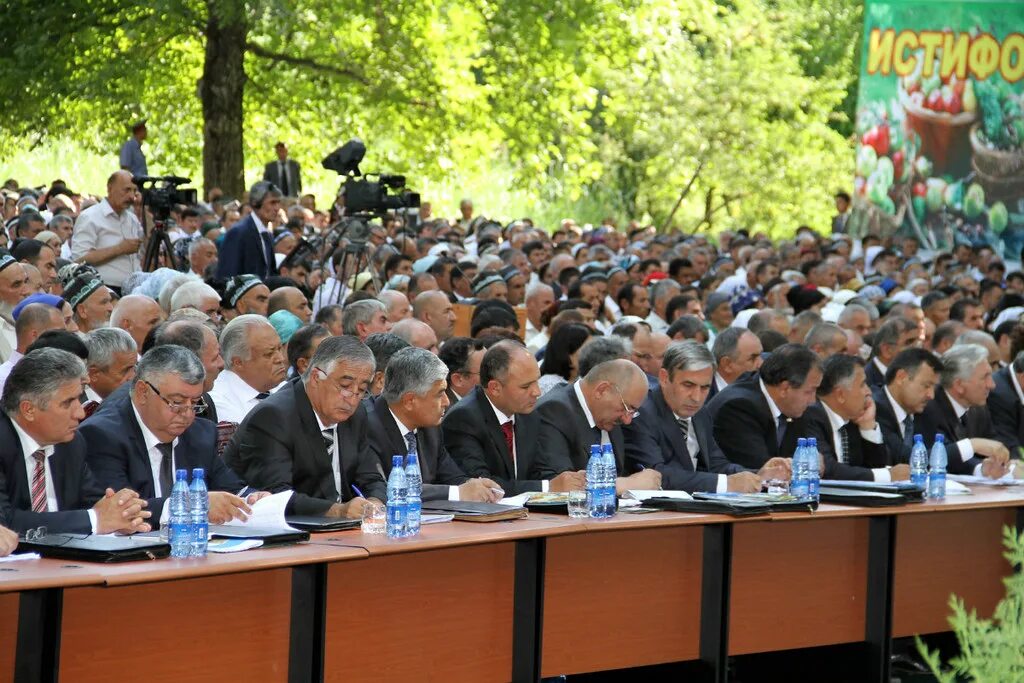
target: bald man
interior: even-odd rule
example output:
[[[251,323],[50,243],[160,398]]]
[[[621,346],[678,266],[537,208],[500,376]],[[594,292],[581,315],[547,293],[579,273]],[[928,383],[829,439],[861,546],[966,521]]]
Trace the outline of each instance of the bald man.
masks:
[[[302,291],[295,287],[287,286],[276,289],[270,293],[267,312],[268,316],[280,310],[287,310],[292,313],[304,323],[311,322],[312,312],[309,303]]]
[[[648,381],[645,372],[629,359],[614,359],[594,366],[581,380],[549,391],[537,404],[536,411],[540,418],[537,455],[531,469],[531,478],[550,479],[568,471],[586,470],[591,445],[610,443],[614,451],[618,473],[616,488],[619,493],[628,489],[653,490],[660,488],[661,474],[652,468],[631,474],[624,472],[625,442],[621,425],[630,424],[647,397]]]
[[[139,349],[143,347],[143,342],[150,331],[164,320],[164,314],[159,304],[148,296],[132,294],[122,297],[115,306],[110,318],[110,326],[126,330],[135,341]]]
[[[438,339],[433,329],[425,323],[419,320],[410,318],[400,321],[391,328],[390,332],[414,346],[438,354]]]
[[[132,208],[137,190],[130,173],[122,170],[114,173],[108,178],[107,195],[101,202],[82,211],[75,225],[72,246],[72,259],[95,266],[100,274],[102,281],[119,295],[121,285],[128,275],[141,269],[139,254],[143,232],[141,225]]]
[[[413,317],[427,324],[434,332],[438,341],[442,343],[453,335],[456,316],[453,309],[452,304],[444,292],[433,290],[419,293],[413,301]]]
[[[393,324],[410,317],[412,314],[412,309],[408,299],[405,294],[399,291],[391,290],[385,290],[378,295],[378,300],[385,304],[388,321]]]

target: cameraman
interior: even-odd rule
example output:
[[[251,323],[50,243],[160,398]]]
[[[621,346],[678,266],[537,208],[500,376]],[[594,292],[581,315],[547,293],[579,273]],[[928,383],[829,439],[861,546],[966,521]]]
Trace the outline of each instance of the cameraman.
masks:
[[[129,274],[142,269],[139,253],[142,242],[143,229],[133,209],[137,189],[129,172],[122,170],[111,175],[107,183],[107,198],[83,211],[76,222],[73,235],[71,252],[73,260],[86,263],[95,267],[105,285],[120,296],[122,284]]]

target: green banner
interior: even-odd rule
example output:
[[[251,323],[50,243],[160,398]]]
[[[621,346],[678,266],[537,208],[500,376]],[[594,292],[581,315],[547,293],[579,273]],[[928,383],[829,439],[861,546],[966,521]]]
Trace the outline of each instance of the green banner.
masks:
[[[857,115],[857,146],[854,211],[848,230],[857,237],[870,232],[885,236],[897,233],[916,235],[926,248],[949,249],[954,243],[991,244],[1008,259],[1017,260],[1024,245],[1024,4],[1021,0],[960,2],[908,0],[867,1]]]

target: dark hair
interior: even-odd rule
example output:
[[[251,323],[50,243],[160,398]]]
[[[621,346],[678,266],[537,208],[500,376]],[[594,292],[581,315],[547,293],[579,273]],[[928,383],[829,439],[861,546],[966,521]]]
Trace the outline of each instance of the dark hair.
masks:
[[[328,304],[319,309],[314,319],[314,323],[328,324],[332,324],[339,321],[343,312],[343,307],[338,304]]]
[[[932,290],[923,295],[921,299],[920,305],[923,310],[926,310],[938,302],[949,298],[948,294],[940,290]]]
[[[364,344],[373,352],[377,370],[382,372],[386,367],[391,357],[396,353],[402,349],[411,346],[406,340],[391,333],[373,333],[367,337]]]
[[[437,356],[447,365],[449,376],[455,372],[465,373],[468,369],[469,356],[474,352],[483,349],[482,345],[474,339],[466,337],[453,337],[444,342]]]
[[[696,297],[689,295],[680,294],[672,297],[668,302],[665,311],[665,321],[670,324],[674,322],[674,317],[678,311],[683,311],[684,315],[688,305],[692,302],[697,301]]]
[[[708,334],[707,328],[699,318],[693,315],[685,314],[678,317],[667,329],[666,333],[671,339],[675,339],[677,334],[682,333],[684,338],[688,340],[696,338],[697,334],[702,334],[705,340],[707,340]]]
[[[762,330],[757,333],[757,337],[761,341],[762,347],[765,353],[771,353],[780,347],[788,343],[787,337],[775,329],[768,328]]]
[[[507,328],[501,327],[491,327],[480,330],[478,335],[475,339],[481,347],[486,349],[501,341],[513,341],[521,346],[525,346],[522,339],[514,332]]]
[[[950,310],[950,320],[963,321],[969,307],[981,307],[982,305],[980,301],[976,299],[967,297],[959,300],[953,303]]]
[[[31,262],[37,260],[42,249],[49,246],[40,241],[33,239],[18,239],[9,252],[17,261],[26,261]]]
[[[541,373],[558,375],[568,380],[571,372],[570,356],[581,348],[583,344],[595,333],[587,326],[580,323],[573,323],[561,327],[550,340],[547,346],[541,368]]]
[[[45,348],[54,348],[69,352],[87,362],[88,358],[88,348],[78,335],[64,330],[48,330],[39,336],[26,350],[25,356],[35,350]]]
[[[675,258],[670,261],[668,271],[669,276],[673,279],[676,279],[677,277],[684,268],[692,268],[692,262],[686,258]]]
[[[900,335],[917,328],[915,323],[906,318],[900,317],[894,317],[882,324],[874,334],[872,342],[873,351],[876,355],[883,344],[897,345],[899,342]]]
[[[388,257],[383,266],[383,272],[385,280],[389,279],[394,272],[399,266],[403,260],[412,261],[408,256],[400,253],[396,253]]]
[[[311,357],[312,342],[318,338],[331,336],[325,325],[318,323],[310,323],[302,326],[295,331],[290,338],[287,345],[287,356],[289,365],[297,375],[299,371],[297,361],[303,357]]]
[[[823,362],[822,367],[823,378],[817,392],[817,396],[826,396],[832,393],[838,385],[842,384],[852,378],[857,367],[864,367],[864,361],[857,357],[845,354],[836,354],[831,356]]]
[[[615,302],[621,306],[622,301],[628,301],[631,305],[634,295],[634,290],[640,286],[632,282],[628,282],[622,286],[615,295]]]
[[[766,385],[775,386],[779,385],[783,382],[787,382],[794,387],[801,387],[807,379],[810,372],[816,368],[820,369],[821,363],[817,355],[803,344],[788,343],[774,350],[770,356],[765,360],[760,370],[760,376]]]
[[[512,359],[512,355],[516,348],[523,349],[521,345],[506,341],[501,341],[496,343],[488,349],[481,360],[480,373],[480,386],[486,387],[491,379],[501,379],[507,375]]]
[[[479,307],[474,311],[470,327],[471,336],[476,337],[482,331],[490,327],[500,327],[518,331],[519,327],[518,319],[511,307],[506,308],[497,306]],[[504,303],[497,299],[499,303]]]
[[[961,321],[949,320],[939,325],[938,325],[932,337],[932,348],[936,348],[948,339],[957,337],[964,331],[964,326]]]
[[[1002,323],[993,331],[992,336],[998,345],[1002,337],[1009,336],[1012,338],[1013,333],[1018,324],[1018,321],[1012,320],[1007,320]]]
[[[931,352],[924,349],[910,348],[899,352],[888,366],[885,376],[886,385],[892,384],[898,371],[903,370],[913,379],[923,362],[934,370],[937,375],[942,373],[943,365],[937,356]]]

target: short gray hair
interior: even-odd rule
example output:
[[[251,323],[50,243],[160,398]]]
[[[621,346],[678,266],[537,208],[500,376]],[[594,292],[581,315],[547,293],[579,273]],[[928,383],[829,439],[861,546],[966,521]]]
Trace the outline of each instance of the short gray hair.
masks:
[[[136,374],[133,385],[139,381],[152,382],[165,375],[174,374],[187,384],[193,386],[201,384],[205,381],[205,370],[198,356],[184,347],[172,344],[168,344],[152,348],[143,355],[137,367]]]
[[[652,305],[664,297],[681,290],[681,286],[674,280],[670,279],[663,279],[656,282],[652,287],[650,293],[650,298]]]
[[[179,286],[174,292],[170,299],[169,306],[169,311],[174,311],[183,308],[200,308],[203,298],[212,298],[219,301],[220,297],[215,289],[202,281],[187,281]]]
[[[254,208],[259,208],[268,197],[283,198],[283,193],[273,183],[266,181],[260,181],[251,186],[249,193],[249,205]]]
[[[166,313],[170,313],[171,309],[172,298],[179,288],[191,281],[203,282],[197,275],[190,273],[179,273],[168,278],[161,288],[157,299],[160,306]]]
[[[673,342],[667,348],[664,354],[662,366],[668,373],[671,379],[676,371],[697,371],[710,367],[713,371],[717,369],[716,357],[707,348],[705,344],[692,340]]]
[[[196,320],[178,319],[164,322],[157,327],[154,336],[154,346],[177,345],[188,349],[200,357],[205,352],[207,340],[203,328],[210,329],[205,323]]]
[[[949,389],[957,379],[967,379],[980,364],[988,365],[988,350],[982,345],[970,343],[972,344],[955,345],[940,356],[943,367],[940,377],[941,384],[945,389]]]
[[[201,237],[191,241],[188,248],[188,254],[190,258],[197,252],[199,248],[207,246],[212,246],[216,247],[216,244],[211,240],[205,237]]]
[[[418,396],[426,394],[436,381],[446,381],[448,374],[448,368],[437,356],[426,350],[415,347],[409,347],[399,351],[392,356],[385,371],[382,396],[388,404],[397,403],[403,395],[410,392]]]
[[[993,337],[985,331],[969,329],[960,334],[956,339],[954,343],[955,346],[961,346],[967,344],[975,344],[983,346],[996,343]]]
[[[587,375],[591,369],[605,362],[612,360],[629,358],[632,352],[632,344],[624,338],[616,336],[595,337],[580,348],[577,363],[578,370],[577,375],[582,378]]]
[[[248,339],[248,333],[253,327],[264,326],[273,328],[265,317],[256,314],[243,314],[231,320],[224,328],[220,336],[220,343],[222,355],[226,366],[230,368],[235,358],[244,361],[251,357],[251,351]]]
[[[728,327],[720,332],[716,335],[712,346],[711,353],[716,362],[720,362],[722,358],[727,357],[732,359],[736,359],[739,339],[746,333],[752,333],[746,329],[735,327]]]
[[[365,299],[345,305],[342,312],[342,328],[343,334],[355,336],[358,335],[357,325],[369,323],[377,313],[387,313],[387,308],[383,302],[375,299]]]
[[[807,333],[803,341],[806,346],[812,349],[817,346],[826,346],[831,344],[837,337],[842,336],[845,344],[845,331],[835,323],[827,322],[821,322],[814,325]]]
[[[54,348],[41,348],[30,352],[15,365],[4,386],[0,408],[10,416],[17,415],[21,401],[27,401],[45,410],[56,393],[64,384],[74,381],[80,382],[86,380],[86,367],[81,359],[69,352]]]
[[[528,301],[542,294],[547,290],[553,294],[553,288],[549,285],[541,281],[538,281],[531,284],[527,287],[524,300]]]
[[[872,319],[870,311],[864,306],[858,303],[847,303],[837,318],[837,323],[841,326],[849,322],[852,317],[857,314],[862,312],[867,315],[868,315],[869,321]]]
[[[137,353],[137,344],[131,335],[122,328],[99,328],[86,334],[84,340],[89,352],[89,365],[102,369],[108,369],[113,362],[115,353]]]
[[[72,225],[74,224],[74,219],[70,216],[66,214],[57,214],[52,217],[46,227],[53,229],[56,228],[60,225],[66,223]]]
[[[323,340],[310,360],[307,369],[302,376],[303,382],[307,381],[314,367],[329,375],[334,370],[339,361],[345,361],[357,365],[369,365],[372,373],[376,368],[376,362],[372,351],[354,336],[345,335],[343,336],[329,336]]]

